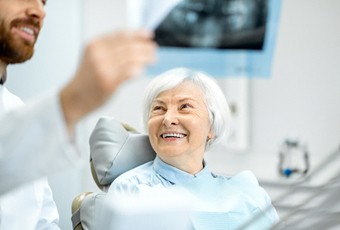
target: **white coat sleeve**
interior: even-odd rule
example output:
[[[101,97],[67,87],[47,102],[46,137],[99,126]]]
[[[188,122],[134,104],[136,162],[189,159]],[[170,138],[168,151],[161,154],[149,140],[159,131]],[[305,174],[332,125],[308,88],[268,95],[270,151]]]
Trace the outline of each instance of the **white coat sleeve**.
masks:
[[[22,107],[7,112],[0,115],[0,195],[20,185],[51,174],[61,170],[66,167],[84,161],[84,156],[81,156],[75,145],[67,133],[60,106],[59,97],[55,94],[40,100],[29,103]]]
[[[48,179],[42,179],[34,182],[36,191],[36,195],[41,202],[41,207],[40,211],[35,228],[37,230],[49,229],[50,230],[60,230],[59,225],[59,216],[56,204],[53,198],[52,192],[47,180]]]

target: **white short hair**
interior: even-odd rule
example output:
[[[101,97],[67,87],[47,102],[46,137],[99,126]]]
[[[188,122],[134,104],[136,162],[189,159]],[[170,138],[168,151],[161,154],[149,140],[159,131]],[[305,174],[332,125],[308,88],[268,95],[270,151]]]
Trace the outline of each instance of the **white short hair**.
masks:
[[[157,76],[151,81],[146,89],[143,102],[143,124],[146,129],[148,123],[151,109],[151,105],[156,97],[157,97],[163,92],[174,88],[184,82],[191,82],[197,86],[202,90],[205,100],[206,105],[208,110],[211,127],[211,131],[213,132],[214,136],[213,140],[210,141],[210,145],[217,142],[230,131],[230,110],[224,94],[214,78],[203,72],[185,68],[176,68],[167,71]]]

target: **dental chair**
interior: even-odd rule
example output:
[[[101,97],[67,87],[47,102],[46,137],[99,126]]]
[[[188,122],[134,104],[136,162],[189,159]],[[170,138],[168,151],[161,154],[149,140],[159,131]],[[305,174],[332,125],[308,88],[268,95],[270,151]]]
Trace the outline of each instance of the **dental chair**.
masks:
[[[96,185],[100,188],[101,192],[84,192],[75,197],[72,203],[72,215],[71,219],[74,230],[82,230],[95,229],[96,211],[100,202],[104,199],[110,185],[119,175],[131,169],[154,159],[156,155],[151,146],[147,135],[141,134],[128,125],[123,124],[111,117],[101,117],[98,121],[90,137],[90,162],[91,172]]]

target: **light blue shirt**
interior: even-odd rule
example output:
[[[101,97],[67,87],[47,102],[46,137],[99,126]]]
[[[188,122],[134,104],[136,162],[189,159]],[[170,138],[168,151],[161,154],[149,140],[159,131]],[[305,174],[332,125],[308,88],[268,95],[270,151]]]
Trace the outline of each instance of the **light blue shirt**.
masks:
[[[216,230],[237,229],[256,215],[260,214],[256,222],[253,222],[248,229],[267,229],[273,224],[278,221],[278,216],[272,204],[268,195],[258,182],[254,175],[249,171],[245,171],[231,177],[219,176],[210,172],[206,163],[201,171],[195,175],[189,174],[163,162],[160,158],[156,157],[154,160],[144,164],[121,175],[112,183],[108,193],[111,194],[137,194],[146,191],[145,188],[149,189],[162,187],[167,188],[171,188],[178,187],[187,191],[198,201],[191,219],[193,225],[196,230]]]

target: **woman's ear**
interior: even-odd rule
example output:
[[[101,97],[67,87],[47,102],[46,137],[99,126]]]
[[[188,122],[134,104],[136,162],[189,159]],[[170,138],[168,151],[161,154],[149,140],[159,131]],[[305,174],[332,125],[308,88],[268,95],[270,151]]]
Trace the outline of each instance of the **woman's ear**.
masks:
[[[210,140],[214,138],[214,134],[211,132],[209,132],[207,136],[207,139]]]
[[[211,132],[209,134],[208,132],[206,143],[209,145],[212,143],[214,136]]]
[[[211,127],[209,132],[207,136],[207,139],[213,139],[215,136],[212,130],[212,127]]]

